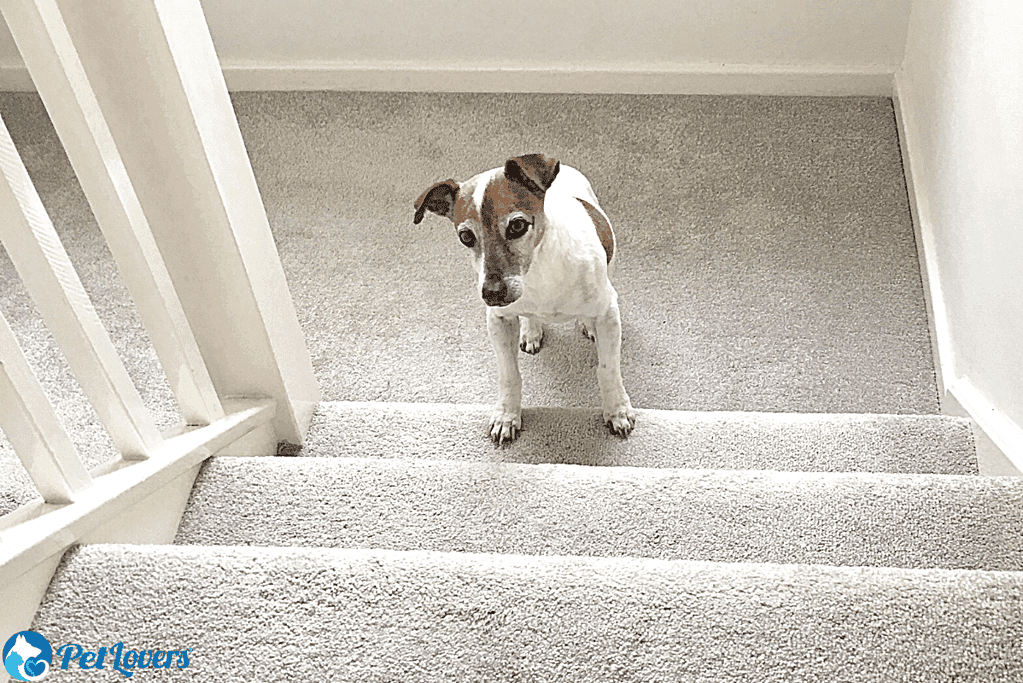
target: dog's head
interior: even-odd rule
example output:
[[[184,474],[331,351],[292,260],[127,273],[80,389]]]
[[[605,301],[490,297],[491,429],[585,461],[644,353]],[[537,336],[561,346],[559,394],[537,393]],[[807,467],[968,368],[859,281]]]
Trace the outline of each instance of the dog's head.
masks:
[[[533,252],[542,239],[546,224],[543,212],[544,197],[556,178],[560,167],[558,160],[542,154],[529,154],[508,159],[504,166],[478,175],[462,183],[449,179],[435,184],[422,193],[415,203],[414,223],[419,224],[427,211],[450,219],[462,244],[471,249],[478,274],[481,295],[488,306],[506,306],[517,300],[522,294],[522,279],[531,265]]]

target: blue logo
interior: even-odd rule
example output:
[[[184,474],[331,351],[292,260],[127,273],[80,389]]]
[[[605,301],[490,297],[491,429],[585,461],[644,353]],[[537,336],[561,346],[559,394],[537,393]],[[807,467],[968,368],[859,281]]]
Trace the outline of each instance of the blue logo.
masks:
[[[49,674],[56,655],[58,668],[65,671],[73,666],[83,670],[111,668],[129,679],[141,669],[186,669],[190,667],[193,648],[175,650],[147,649],[138,650],[127,648],[123,642],[90,650],[77,643],[64,644],[54,650],[46,638],[35,631],[22,631],[12,636],[6,643],[2,651],[4,667],[9,675],[16,681],[39,681]]]
[[[53,654],[51,646],[47,639],[40,634],[33,631],[23,631],[13,635],[5,644],[2,653],[4,666],[8,674],[16,681],[38,681],[46,676],[53,661]]]

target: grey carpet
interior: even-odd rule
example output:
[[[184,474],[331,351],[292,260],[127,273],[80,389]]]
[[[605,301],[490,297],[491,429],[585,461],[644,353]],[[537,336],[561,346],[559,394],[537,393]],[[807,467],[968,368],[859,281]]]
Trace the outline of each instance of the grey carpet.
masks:
[[[446,459],[487,462],[552,463],[607,466],[670,467],[803,471],[977,474],[978,468],[972,431],[967,420],[939,415],[914,415],[699,412],[639,410],[641,428],[625,440],[612,436],[601,423],[599,408],[527,408],[524,413],[524,429],[513,447],[496,448],[484,434],[491,407],[478,405],[323,401],[316,411],[306,444],[299,450],[288,449],[281,452],[314,457],[360,457]],[[12,452],[0,454],[0,516],[36,496],[28,476]],[[91,434],[100,445],[110,440],[99,425],[91,425],[78,439]]]
[[[369,548],[544,555],[628,556],[729,562],[762,562],[921,568],[1023,570],[1023,479],[937,475],[796,473],[619,467],[615,468],[389,459],[288,458],[214,458],[200,472],[175,542],[182,544]]]
[[[618,231],[620,260],[616,282],[623,308],[623,374],[636,408],[717,411],[928,414],[938,410],[923,294],[890,99],[882,98],[818,98],[437,94],[303,92],[233,94],[234,104],[326,400],[482,404],[494,401],[496,372],[469,263],[447,222],[435,217],[413,228],[411,203],[426,185],[443,177],[466,177],[523,151],[546,151],[587,173]],[[36,95],[2,92],[0,111],[100,316],[159,425],[166,428],[181,420],[167,384],[82,193]],[[0,303],[88,466],[93,467],[114,455],[112,446],[4,254],[0,249]],[[536,407],[596,407],[595,349],[569,326],[554,326],[539,356],[522,356],[525,405]],[[35,495],[5,439],[0,437],[0,515]]]
[[[491,406],[450,404],[357,402],[322,402],[315,413],[306,444],[299,450],[289,449],[282,452],[318,457],[368,457],[562,464],[776,470],[961,474],[977,474],[977,462],[970,424],[964,419],[935,415],[703,412],[638,410],[640,427],[626,439],[617,438],[602,426],[600,409],[544,407],[524,409],[522,431],[514,446],[497,448],[484,436]]]
[[[300,457],[211,460],[202,470],[177,540],[204,546],[79,548],[65,556],[34,626],[57,642],[193,649],[189,678],[384,681],[680,680],[851,681],[1018,680],[1023,674],[1023,572],[1023,552],[1023,489],[1019,480],[977,477],[968,424],[939,416],[925,309],[890,99],[754,98],[304,93],[241,93],[234,102],[325,398]],[[467,176],[527,151],[545,151],[586,172],[619,232],[625,382],[643,419],[626,442],[608,437],[598,422],[594,349],[569,326],[551,329],[540,356],[523,358],[526,412],[522,441],[495,450],[481,429],[494,392],[493,360],[467,259],[442,218],[411,226],[411,201],[435,179]],[[10,96],[14,133],[71,243],[104,319],[133,327],[81,198],[31,96]],[[137,330],[129,334],[128,364],[160,419],[173,420],[173,404],[145,372],[147,341]],[[0,288],[32,353],[57,368],[28,304],[6,278]],[[79,424],[92,418],[61,407]]]
[[[624,381],[636,407],[657,409],[822,412],[935,413],[937,400],[923,295],[891,101],[883,98],[822,98],[346,93],[236,93],[234,102],[326,400],[490,404],[497,374],[469,261],[447,220],[437,217],[413,227],[412,202],[431,182],[450,177],[463,179],[519,153],[543,150],[588,175],[619,236],[617,287],[622,299]],[[599,406],[594,375],[595,350],[569,326],[552,329],[539,356],[522,358],[526,406]]]
[[[1023,573],[678,562],[632,558],[537,557],[352,550],[94,546],[76,550],[66,557],[34,626],[56,643],[77,642],[97,647],[124,640],[126,648],[191,649],[188,671],[138,671],[139,680],[255,681],[275,679],[364,683],[467,681],[651,682],[678,681],[884,683],[975,681],[1009,683],[1023,679]],[[119,672],[58,671],[61,680],[124,680]],[[196,615],[200,615],[205,627],[195,630]]]

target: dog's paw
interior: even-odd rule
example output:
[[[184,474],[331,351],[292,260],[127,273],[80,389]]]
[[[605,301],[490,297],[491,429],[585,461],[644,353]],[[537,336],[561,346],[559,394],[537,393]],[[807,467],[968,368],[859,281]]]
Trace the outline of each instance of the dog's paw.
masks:
[[[520,321],[520,342],[519,344],[521,351],[531,354],[537,354],[541,347],[544,332],[542,322],[528,318],[522,318]]]
[[[513,442],[521,428],[521,417],[519,412],[507,411],[499,407],[494,410],[490,420],[490,435],[492,440],[497,444]]]
[[[610,428],[611,432],[619,436],[625,437],[629,435],[633,429],[635,424],[635,413],[630,404],[627,403],[610,410],[604,410],[603,416],[605,424]]]

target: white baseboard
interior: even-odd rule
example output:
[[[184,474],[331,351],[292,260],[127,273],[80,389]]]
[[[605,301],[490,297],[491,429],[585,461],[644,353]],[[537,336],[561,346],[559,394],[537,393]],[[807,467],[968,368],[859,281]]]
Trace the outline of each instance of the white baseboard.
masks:
[[[0,91],[6,92],[10,91],[29,92],[35,92],[35,87],[31,78],[26,68],[20,64],[0,64]]]
[[[225,77],[230,90],[294,90],[298,89],[459,92],[534,92],[557,93],[838,95],[891,95],[893,70],[886,67],[823,68],[817,67],[704,64],[666,67],[630,66],[614,69],[602,67],[504,68],[437,67],[408,64],[359,64],[325,63],[283,64],[238,62],[224,64]]]
[[[919,134],[904,98],[904,86],[897,72],[893,79],[893,102],[911,211],[921,268],[940,403],[943,413],[969,418],[973,423],[981,475],[1023,476],[1023,430],[988,401],[968,379],[957,376],[953,348],[937,259],[934,232],[926,202],[927,195],[921,189],[922,176],[913,172],[920,165],[915,149]]]
[[[988,401],[968,380],[958,379],[948,386],[942,405],[944,412],[970,418],[974,425],[977,454],[981,474],[1001,476],[1023,476],[1023,430]]]
[[[228,88],[233,91],[318,90],[461,92],[501,92],[753,95],[892,96],[893,67],[887,66],[830,66],[711,64],[684,64],[668,66],[624,65],[619,68],[600,66],[558,66],[550,68],[515,68],[446,66],[425,66],[413,64],[377,63],[224,61],[223,69]],[[31,91],[35,88],[25,68],[18,64],[0,65],[0,91]]]
[[[945,395],[946,381],[955,377],[953,353],[946,310],[939,273],[933,227],[929,219],[929,210],[925,204],[926,196],[916,185],[923,180],[913,169],[919,168],[916,153],[917,132],[911,114],[907,111],[900,74],[896,73],[893,78],[893,105],[911,214],[914,230],[927,310],[932,350],[939,395]]]

